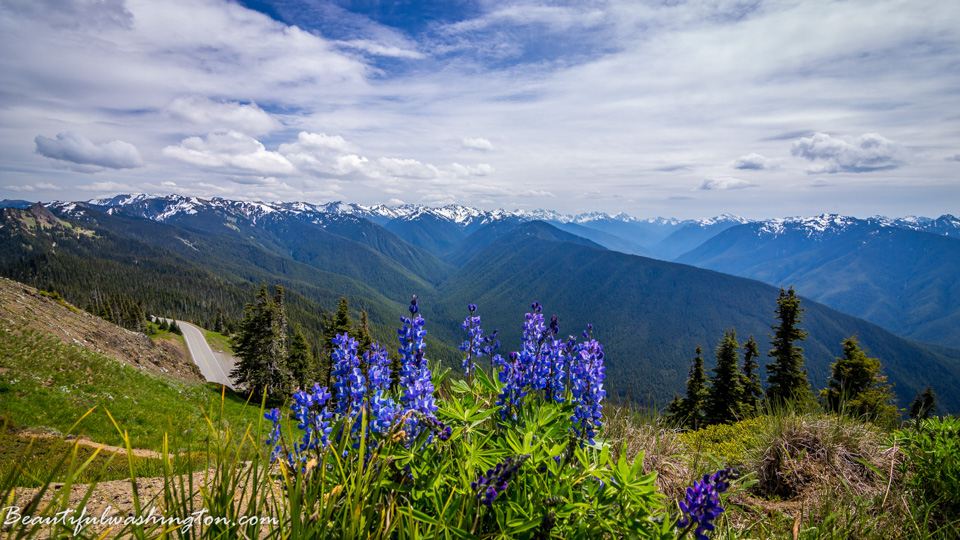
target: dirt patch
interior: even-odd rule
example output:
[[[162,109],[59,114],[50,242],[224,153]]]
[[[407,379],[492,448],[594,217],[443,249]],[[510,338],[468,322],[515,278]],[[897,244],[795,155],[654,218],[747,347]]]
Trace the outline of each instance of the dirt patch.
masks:
[[[168,376],[185,381],[205,382],[199,370],[189,357],[180,342],[173,340],[162,340],[155,344],[147,335],[126,330],[68,304],[42,295],[35,288],[4,278],[0,278],[0,326],[5,331],[35,330],[55,336],[64,342],[78,345],[150,373]]]

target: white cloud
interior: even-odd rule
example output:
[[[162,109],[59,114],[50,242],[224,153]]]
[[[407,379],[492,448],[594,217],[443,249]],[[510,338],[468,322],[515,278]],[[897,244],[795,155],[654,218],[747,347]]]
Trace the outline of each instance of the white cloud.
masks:
[[[224,173],[262,175],[287,175],[296,172],[295,167],[282,155],[276,152],[266,150],[263,144],[257,140],[236,131],[209,133],[205,139],[198,137],[185,138],[178,146],[167,146],[162,151],[164,155],[205,170]]]
[[[455,162],[451,166],[451,170],[458,176],[490,176],[495,171],[491,165],[482,163],[470,166],[460,164]]]
[[[204,131],[214,131],[232,129],[250,134],[264,134],[282,127],[280,122],[273,118],[254,103],[248,104],[242,104],[238,102],[219,102],[200,96],[184,96],[176,99],[166,108],[166,112],[174,119],[187,123]]]
[[[376,56],[410,59],[423,59],[425,55],[417,51],[404,48],[392,45],[385,45],[375,41],[362,39],[360,40],[336,41],[335,43],[340,46],[352,48],[360,50]]]
[[[487,139],[479,137],[472,138],[470,137],[462,138],[461,144],[462,148],[481,151],[490,151],[494,149],[493,143]]]
[[[440,172],[437,167],[414,159],[408,159],[381,157],[376,161],[378,170],[389,176],[420,179],[432,179],[440,176]]]
[[[860,173],[897,168],[902,164],[906,156],[906,150],[899,144],[875,133],[864,134],[857,138],[839,138],[818,132],[811,137],[798,140],[793,145],[791,150],[793,155],[802,157],[814,162],[820,161],[824,163],[814,165],[806,170],[809,174],[848,172]]]
[[[697,189],[705,191],[724,190],[732,190],[749,188],[757,185],[745,180],[729,177],[721,177],[717,178],[705,178]]]
[[[749,170],[761,170],[769,168],[774,165],[774,161],[756,153],[750,153],[736,159],[732,165],[734,169]]]
[[[123,0],[4,0],[4,7],[19,15],[41,20],[53,27],[62,29],[67,28],[73,29],[84,27],[95,29],[100,29],[113,26],[123,28],[129,28],[133,22],[133,16],[127,9]]]
[[[34,139],[37,153],[50,158],[77,164],[116,169],[142,167],[144,163],[137,148],[128,142],[116,140],[100,144],[95,144],[85,137],[74,132],[61,132],[53,139],[39,135]]]

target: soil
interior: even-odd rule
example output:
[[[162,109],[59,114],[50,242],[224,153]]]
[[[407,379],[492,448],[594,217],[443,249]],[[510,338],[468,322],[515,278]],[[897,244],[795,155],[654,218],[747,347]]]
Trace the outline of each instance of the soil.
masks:
[[[75,344],[145,371],[155,374],[192,382],[204,382],[202,375],[188,355],[181,342],[174,339],[154,341],[146,335],[124,329],[66,303],[43,296],[35,288],[4,278],[0,278],[0,325],[4,330],[19,331],[30,329],[57,337],[66,343]]]

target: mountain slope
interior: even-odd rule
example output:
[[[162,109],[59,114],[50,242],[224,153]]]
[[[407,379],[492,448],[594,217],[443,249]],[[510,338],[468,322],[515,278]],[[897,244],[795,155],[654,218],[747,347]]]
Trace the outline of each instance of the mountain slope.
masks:
[[[773,221],[743,225],[728,230],[681,257],[676,261],[775,284],[794,284],[803,294],[849,314],[869,320],[903,336],[948,346],[960,347],[960,273],[960,241],[947,236],[884,225],[876,221],[825,215],[818,218]]]
[[[777,289],[758,282],[676,264],[627,255],[580,244],[549,239],[538,232],[530,234],[522,226],[488,246],[441,286],[442,303],[436,310],[441,320],[464,318],[466,303],[478,303],[486,331],[498,328],[505,347],[517,347],[523,315],[532,300],[540,301],[547,313],[560,315],[561,335],[576,334],[589,322],[596,326],[595,335],[606,345],[609,381],[612,392],[642,400],[650,396],[662,407],[676,391],[682,391],[693,350],[698,344],[711,351],[726,329],[735,327],[743,342],[751,333],[764,344],[772,324]],[[806,299],[803,326],[811,335],[805,345],[810,378],[815,388],[824,386],[831,362],[842,352],[841,341],[855,333],[872,355],[880,357],[903,406],[928,384],[951,395],[942,401],[951,411],[960,408],[960,395],[952,389],[960,382],[960,351],[930,346],[895,336],[875,325],[838,312]]]

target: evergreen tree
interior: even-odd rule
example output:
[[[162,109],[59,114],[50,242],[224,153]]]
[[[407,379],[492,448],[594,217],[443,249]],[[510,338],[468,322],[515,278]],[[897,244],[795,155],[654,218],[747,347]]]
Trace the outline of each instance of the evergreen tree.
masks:
[[[287,365],[293,380],[293,384],[301,389],[308,389],[316,379],[316,366],[308,343],[301,329],[297,327],[291,340],[287,362]]]
[[[226,324],[224,315],[222,310],[218,305],[213,327],[213,331],[218,333],[225,334],[226,332]]]
[[[265,284],[262,284],[254,303],[246,305],[244,318],[235,341],[234,351],[240,359],[230,377],[239,385],[244,385],[255,396],[285,396],[290,392],[291,378],[288,368],[287,337],[287,323],[283,300],[283,288],[277,287],[277,295],[272,299],[268,296]]]
[[[705,420],[707,424],[730,423],[743,418],[741,402],[743,394],[743,390],[740,383],[740,376],[738,363],[740,347],[736,339],[736,331],[732,329],[725,333],[716,350],[717,366],[712,370],[714,374],[711,378],[705,404]]]
[[[696,429],[704,424],[704,416],[702,411],[707,397],[706,378],[703,367],[702,349],[699,345],[696,350],[696,356],[692,362],[686,386],[686,396],[681,399],[676,399],[668,406],[669,420],[681,426]]]
[[[794,342],[805,340],[808,334],[799,327],[804,309],[800,307],[800,299],[791,287],[785,292],[781,287],[774,316],[781,322],[770,327],[774,330],[771,343],[773,347],[767,355],[774,359],[766,368],[768,376],[767,400],[773,403],[786,403],[791,401],[808,399],[810,395],[810,386],[804,366],[803,348],[794,344]]]
[[[936,396],[932,388],[929,385],[925,390],[919,393],[911,405],[909,413],[910,418],[915,420],[918,427],[921,421],[928,418],[936,411]]]
[[[182,335],[182,331],[179,326],[175,320],[171,320],[168,328],[170,332],[175,334],[178,335]]]
[[[742,411],[745,416],[751,416],[755,415],[759,412],[760,400],[764,394],[759,376],[759,370],[760,366],[756,360],[759,356],[758,346],[752,335],[744,345],[744,362],[741,377],[742,397],[741,401],[742,407]]]
[[[163,331],[169,331],[169,325],[166,319],[164,318],[159,318],[160,322],[158,326],[158,330]]]
[[[325,314],[323,315],[324,337],[322,361],[320,367],[319,380],[322,385],[329,385],[329,378],[332,367],[330,354],[334,348],[332,343],[335,336],[345,333],[349,334],[353,332],[353,322],[349,315],[349,301],[344,297],[340,297],[338,304],[337,310],[332,320]]]
[[[355,329],[350,335],[358,341],[358,354],[362,354],[366,352],[373,343],[373,339],[370,333],[369,328],[368,318],[366,310],[361,310],[360,320]]]
[[[878,358],[869,358],[859,345],[854,336],[843,341],[844,355],[831,365],[831,377],[826,388],[820,392],[821,399],[827,408],[835,412],[846,411],[859,416],[864,416],[882,425],[892,424],[896,419],[898,411],[893,403],[891,387],[886,384],[886,377],[880,375],[881,364]]]

